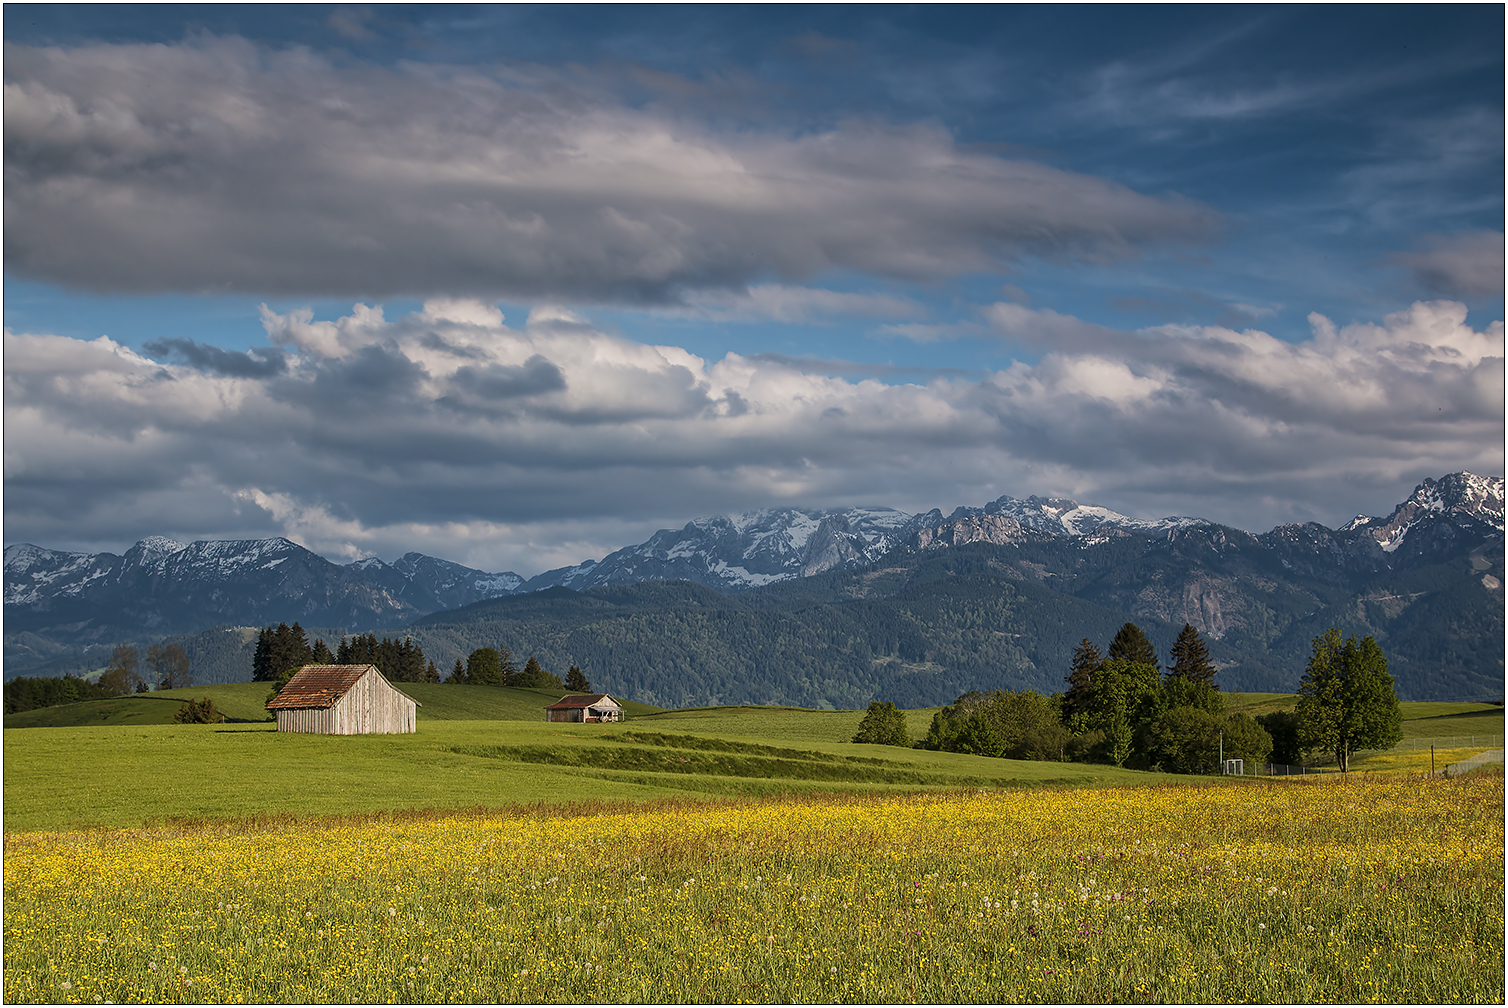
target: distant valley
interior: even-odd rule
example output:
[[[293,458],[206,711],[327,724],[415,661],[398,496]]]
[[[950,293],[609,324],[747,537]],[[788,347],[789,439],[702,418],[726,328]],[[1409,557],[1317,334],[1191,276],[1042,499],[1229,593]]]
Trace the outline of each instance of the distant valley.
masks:
[[[876,696],[912,706],[947,702],[968,688],[1059,689],[1073,644],[1086,635],[1104,642],[1121,622],[1134,620],[1164,652],[1185,620],[1207,635],[1226,689],[1291,690],[1314,635],[1328,626],[1376,636],[1389,654],[1402,696],[1413,699],[1501,697],[1503,688],[1503,479],[1459,473],[1425,481],[1387,517],[1361,516],[1337,530],[1309,522],[1255,534],[1192,517],[1144,521],[1066,499],[1003,497],[982,507],[912,515],[888,509],[777,509],[697,520],[605,557],[531,577],[480,571],[421,554],[337,565],[284,539],[195,542],[146,539],[121,556],[62,552],[22,543],[5,548],[6,676],[56,674],[99,667],[111,644],[175,638],[189,643],[200,681],[234,681],[251,675],[246,633],[211,629],[299,621],[306,627],[410,634],[441,667],[478,646],[502,643],[551,667],[580,664],[598,685],[659,705],[766,702],[859,708]]]

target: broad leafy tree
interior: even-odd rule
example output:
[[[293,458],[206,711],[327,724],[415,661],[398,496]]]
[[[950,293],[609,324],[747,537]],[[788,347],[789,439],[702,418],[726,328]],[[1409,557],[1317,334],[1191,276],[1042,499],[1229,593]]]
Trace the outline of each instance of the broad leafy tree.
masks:
[[[122,696],[141,691],[144,681],[139,673],[140,662],[136,648],[129,644],[121,643],[114,647],[110,663],[99,678],[99,686],[106,696]]]
[[[1342,772],[1348,770],[1350,755],[1359,749],[1391,748],[1401,737],[1401,713],[1392,676],[1388,673],[1385,655],[1370,635],[1358,642],[1354,636],[1342,641],[1339,629],[1332,628],[1313,640],[1313,651],[1300,684],[1298,708],[1300,744],[1308,748],[1320,749],[1333,753]]]
[[[185,650],[181,645],[175,643],[169,644],[159,643],[148,648],[145,659],[155,678],[158,689],[165,690],[193,685],[189,659]]]
[[[1068,726],[1076,735],[1098,730],[1104,734],[1103,752],[1118,766],[1124,765],[1137,750],[1137,729],[1150,725],[1161,712],[1163,700],[1161,678],[1155,665],[1118,658],[1107,659],[1096,672],[1089,690],[1076,712],[1069,717]]]
[[[499,649],[490,647],[483,647],[473,651],[466,661],[466,682],[471,684],[495,686],[505,685],[503,663]]]
[[[1061,760],[1071,738],[1062,725],[1059,712],[1053,700],[1030,690],[1017,692],[996,690],[985,693],[972,690],[935,714],[923,746],[932,749],[1034,760]]]
[[[904,713],[892,702],[873,701],[869,705],[868,710],[852,741],[858,743],[888,745],[910,747],[911,741],[906,725]]]

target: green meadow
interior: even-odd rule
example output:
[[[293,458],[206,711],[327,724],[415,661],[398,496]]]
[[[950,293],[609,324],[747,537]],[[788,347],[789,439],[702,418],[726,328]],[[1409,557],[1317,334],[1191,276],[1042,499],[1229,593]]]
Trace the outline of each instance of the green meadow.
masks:
[[[246,683],[192,688],[8,714],[4,735],[6,832],[123,827],[217,819],[301,818],[580,802],[653,800],[670,798],[943,791],[966,788],[1089,787],[1169,782],[1169,776],[1099,765],[1018,761],[849,743],[865,712],[748,706],[669,711],[630,702],[627,721],[618,725],[547,724],[542,709],[562,692],[435,684],[401,684],[420,703],[418,732],[409,735],[341,737],[278,733],[265,717],[266,684]],[[1502,734],[1503,709],[1479,704],[1404,703],[1406,745],[1433,737]],[[178,725],[172,716],[185,700],[207,696],[229,720],[217,725]],[[1235,694],[1231,707],[1278,709],[1293,702],[1291,694]],[[924,737],[934,709],[906,711],[912,737]],[[1388,770],[1384,753],[1369,767]]]

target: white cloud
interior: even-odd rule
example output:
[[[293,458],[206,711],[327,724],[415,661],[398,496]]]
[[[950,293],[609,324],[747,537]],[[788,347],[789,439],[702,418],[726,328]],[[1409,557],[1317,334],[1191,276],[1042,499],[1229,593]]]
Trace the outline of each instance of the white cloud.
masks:
[[[7,332],[5,350],[6,529],[8,541],[98,548],[161,532],[181,538],[286,534],[334,557],[420,550],[485,567],[530,572],[587,558],[700,514],[782,504],[829,506],[876,503],[912,510],[984,501],[1000,494],[1062,493],[1136,514],[1190,512],[1259,530],[1291,517],[1339,521],[1395,502],[1423,477],[1460,469],[1503,471],[1503,325],[1473,331],[1460,304],[1428,301],[1374,323],[1338,326],[1316,315],[1313,338],[1292,345],[1255,330],[1176,326],[1121,333],[1048,311],[995,305],[991,317],[1015,338],[1033,337],[1051,348],[1036,365],[1017,363],[983,380],[938,377],[926,384],[887,384],[808,373],[797,359],[727,357],[710,363],[678,347],[645,345],[606,334],[571,312],[539,308],[522,328],[509,327],[489,304],[451,301],[391,320],[364,305],[336,321],[267,312],[268,331],[298,350],[276,374],[154,361],[112,342]]]
[[[1100,262],[1131,255],[1147,244],[1208,238],[1213,213],[1177,196],[1151,197],[1094,177],[965,150],[935,125],[895,127],[852,121],[806,136],[749,130],[720,132],[651,108],[631,108],[543,70],[332,64],[306,49],[266,50],[240,39],[206,38],[174,45],[7,46],[5,220],[8,268],[50,281],[107,291],[226,290],[317,296],[458,295],[696,306],[701,292],[734,292],[730,310],[864,314],[903,306],[831,292],[802,292],[787,285],[837,271],[920,280],[996,268],[1023,255]],[[305,330],[299,339],[338,341],[338,334]]]

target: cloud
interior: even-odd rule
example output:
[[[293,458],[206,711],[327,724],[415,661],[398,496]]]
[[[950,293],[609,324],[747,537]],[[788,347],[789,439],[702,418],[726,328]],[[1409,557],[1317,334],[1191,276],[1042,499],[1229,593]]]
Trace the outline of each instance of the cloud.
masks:
[[[719,132],[653,107],[630,108],[580,82],[540,69],[332,63],[306,49],[269,50],[236,38],[201,38],[172,45],[7,46],[5,229],[8,267],[40,279],[98,291],[235,291],[302,296],[455,296],[672,305],[694,304],[700,292],[728,292],[766,311],[868,311],[867,302],[788,292],[784,286],[837,271],[917,281],[1003,267],[1024,256],[1099,263],[1135,255],[1150,244],[1205,240],[1215,224],[1212,212],[1179,196],[1148,196],[1099,178],[963,149],[941,127],[850,121],[800,136],[752,129]]]
[[[661,313],[703,318],[720,321],[769,320],[788,322],[809,322],[835,318],[916,318],[926,314],[926,307],[910,298],[887,294],[846,292],[778,284],[756,284],[739,291],[703,291],[688,293],[683,299],[683,306],[671,309],[660,309]]]
[[[1499,295],[1504,293],[1504,233],[1492,231],[1476,231],[1450,235],[1426,235],[1420,241],[1421,251],[1410,253],[1396,253],[1389,257],[1392,262],[1410,269],[1425,288],[1440,294],[1468,297]]]
[[[386,555],[416,549],[490,569],[536,570],[584,559],[699,515],[765,506],[883,504],[910,510],[980,503],[1001,494],[1058,493],[1152,517],[1179,510],[1259,530],[1293,517],[1338,523],[1358,511],[1389,508],[1423,477],[1463,468],[1499,474],[1503,463],[1503,324],[1472,330],[1460,303],[1422,302],[1377,322],[1340,326],[1314,315],[1312,337],[1292,344],[1253,329],[1165,326],[1129,332],[1091,325],[1068,315],[1001,303],[986,314],[1000,332],[1047,349],[1041,359],[981,377],[930,373],[925,383],[893,384],[821,374],[831,364],[775,355],[704,360],[676,346],[649,346],[599,331],[586,319],[558,309],[537,309],[522,327],[512,327],[487,303],[440,300],[393,320],[363,305],[337,321],[267,312],[267,329],[294,349],[277,372],[245,373],[195,364],[175,342],[164,346],[183,364],[141,355],[108,340],[5,333],[6,528],[8,539],[62,547],[117,546],[154,532],[183,538],[286,534],[329,556]]]
[[[165,338],[145,343],[143,347],[146,353],[163,357],[178,356],[190,365],[205,371],[231,377],[263,377],[282,373],[286,368],[286,354],[275,348],[254,348],[245,352],[230,351],[184,338]]]

